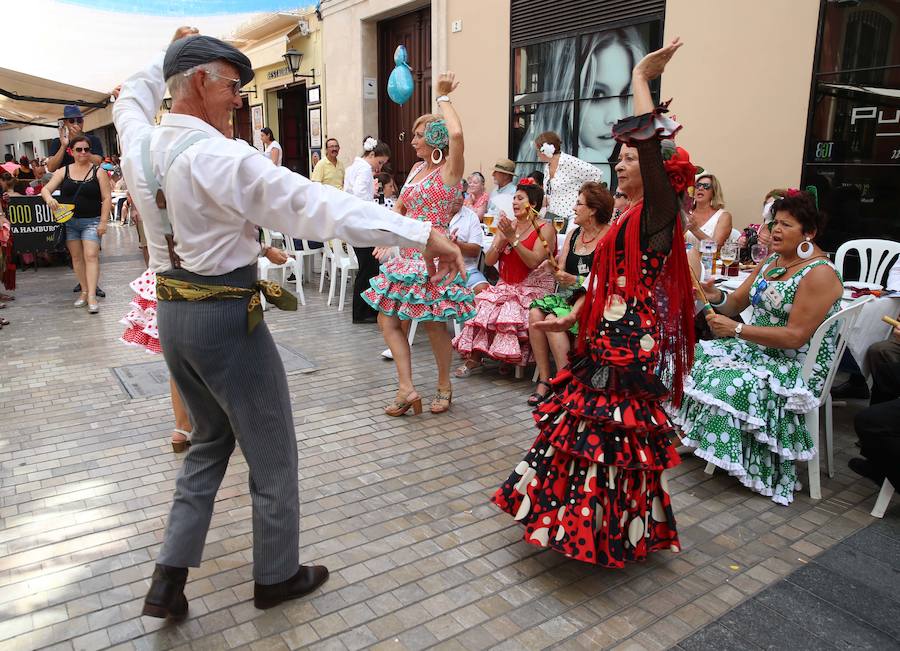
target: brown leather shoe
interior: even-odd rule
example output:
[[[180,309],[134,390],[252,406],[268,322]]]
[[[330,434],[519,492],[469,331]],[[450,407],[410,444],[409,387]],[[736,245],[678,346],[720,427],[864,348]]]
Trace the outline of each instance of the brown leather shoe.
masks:
[[[185,618],[188,612],[188,603],[183,593],[188,573],[187,568],[179,568],[157,564],[154,571],[150,588],[147,594],[142,612],[143,615],[160,618],[169,618],[177,620]]]
[[[289,600],[301,597],[312,592],[324,583],[329,578],[329,572],[326,567],[318,565],[301,565],[294,577],[279,583],[270,585],[254,584],[254,606],[258,609],[267,609]]]

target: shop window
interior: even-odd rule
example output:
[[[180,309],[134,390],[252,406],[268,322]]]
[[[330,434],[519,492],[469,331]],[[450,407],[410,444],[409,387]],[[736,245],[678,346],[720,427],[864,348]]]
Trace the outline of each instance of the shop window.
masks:
[[[846,240],[864,238],[900,239],[900,202],[897,180],[900,175],[900,99],[900,0],[861,0],[853,4],[828,2],[825,6],[819,31],[818,58],[815,62],[814,88],[804,157],[803,184],[816,186],[822,208],[828,217],[828,225],[821,240],[827,250],[833,251]]]
[[[659,47],[661,21],[656,20],[640,24],[576,35],[519,47],[513,49],[513,66],[510,149],[520,175],[540,167],[533,141],[543,131],[556,131],[563,142],[563,151],[598,165],[603,169],[605,180],[610,181],[616,146],[611,136],[612,125],[631,112],[630,75],[634,64],[653,48]]]

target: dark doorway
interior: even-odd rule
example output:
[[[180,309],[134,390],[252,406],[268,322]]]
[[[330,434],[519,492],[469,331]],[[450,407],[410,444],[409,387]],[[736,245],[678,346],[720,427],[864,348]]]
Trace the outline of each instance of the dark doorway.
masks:
[[[309,162],[307,132],[307,119],[306,88],[304,83],[281,90],[277,92],[278,102],[279,140],[283,150],[283,165],[304,176],[309,177]]]
[[[248,97],[242,97],[242,108],[235,110],[234,123],[234,132],[235,137],[245,141],[252,146],[253,142],[251,131],[251,118]]]
[[[431,40],[431,21],[430,8],[425,8],[378,24],[378,87],[379,137],[391,147],[391,167],[400,185],[404,182],[409,171],[418,160],[411,146],[412,130],[413,123],[420,115],[431,112],[432,93]],[[387,94],[387,81],[394,67],[393,56],[395,49],[401,44],[406,47],[415,83],[414,93],[409,101],[401,106],[391,101]]]

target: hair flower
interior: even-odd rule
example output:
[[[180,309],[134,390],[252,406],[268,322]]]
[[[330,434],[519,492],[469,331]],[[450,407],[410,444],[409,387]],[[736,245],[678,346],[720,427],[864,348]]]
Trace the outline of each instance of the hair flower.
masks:
[[[552,143],[546,142],[541,145],[540,149],[541,153],[548,157],[552,157],[556,152],[556,148]]]
[[[446,149],[449,145],[450,138],[446,123],[442,118],[428,123],[425,127],[424,132],[424,141],[430,146],[441,150]]]
[[[363,148],[365,152],[370,152],[374,151],[378,143],[376,139],[370,136],[365,139],[363,144]]]
[[[680,147],[675,147],[673,152],[664,162],[664,167],[668,177],[671,186],[677,194],[684,192],[693,184],[696,172],[696,168],[690,160],[688,152]]]
[[[537,184],[533,178],[529,177],[524,177],[519,180],[517,186],[536,186]]]

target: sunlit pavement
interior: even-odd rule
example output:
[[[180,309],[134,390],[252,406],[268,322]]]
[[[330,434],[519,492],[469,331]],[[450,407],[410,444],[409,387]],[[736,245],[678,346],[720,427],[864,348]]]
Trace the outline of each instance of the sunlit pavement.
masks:
[[[294,313],[267,312],[266,320],[277,342],[314,360],[317,371],[289,375],[300,459],[301,561],[326,563],[333,572],[330,581],[315,595],[263,612],[252,607],[251,512],[245,460],[237,451],[219,493],[202,567],[189,573],[190,618],[178,625],[140,616],[180,462],[167,442],[173,421],[167,397],[130,399],[110,369],[160,360],[118,341],[131,296],[128,283],[143,270],[133,229],[113,225],[105,239],[101,285],[108,293],[96,317],[72,306],[74,276],[63,267],[20,272],[17,299],[1,314],[14,322],[0,331],[0,519],[0,649],[139,649],[426,648],[667,648],[679,642],[869,523],[876,488],[845,469],[855,450],[850,423],[859,403],[836,409],[836,475],[822,477],[823,500],[814,503],[803,491],[788,509],[750,492],[724,473],[707,476],[699,459],[688,458],[669,478],[684,551],[655,554],[650,561],[619,572],[594,568],[521,542],[521,528],[488,503],[491,494],[513,468],[536,433],[525,401],[532,384],[488,373],[455,382],[452,412],[391,419],[381,413],[395,392],[393,366],[378,356],[384,345],[375,325],[351,325],[350,310],[327,306],[315,283],[306,285],[307,306]],[[413,350],[417,386],[427,400],[433,394],[436,370],[423,332]]]

